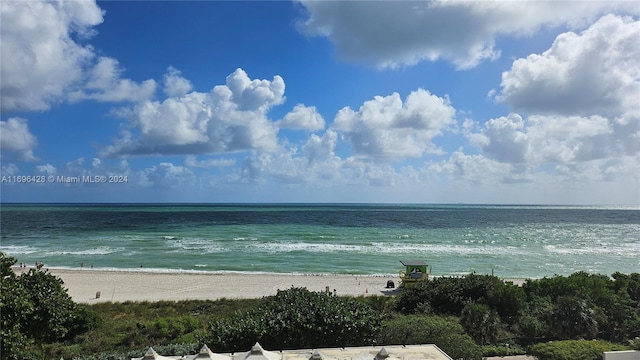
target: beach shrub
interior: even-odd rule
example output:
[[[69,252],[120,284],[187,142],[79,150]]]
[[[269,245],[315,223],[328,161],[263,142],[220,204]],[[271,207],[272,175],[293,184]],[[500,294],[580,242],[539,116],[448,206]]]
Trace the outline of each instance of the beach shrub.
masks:
[[[494,344],[499,337],[499,335],[501,328],[501,323],[498,314],[487,306],[483,304],[468,303],[462,311],[460,322],[467,334],[471,336],[477,344],[483,345],[488,344]]]
[[[28,292],[17,279],[17,277],[11,267],[18,261],[14,258],[5,256],[5,254],[0,251],[0,270],[2,277],[0,284],[0,357],[2,360],[9,359],[18,359],[25,348],[33,339],[29,339],[23,328],[22,314],[29,312],[32,307],[28,300],[29,296]]]
[[[527,281],[523,286],[528,304],[519,321],[518,328],[525,341],[533,338],[560,339],[599,338],[616,342],[620,342],[640,335],[640,278],[640,274],[635,273],[627,275],[615,272],[611,278],[605,275],[577,272],[567,277],[559,276]]]
[[[469,302],[475,302],[483,304],[495,311],[508,323],[515,323],[521,310],[525,304],[525,295],[521,288],[509,282],[506,283],[497,277],[488,275],[470,274],[462,277],[437,277],[427,282],[421,282],[409,287],[403,287],[397,298],[396,309],[404,314],[416,313],[418,309],[429,309],[437,314],[460,316],[463,309]]]
[[[549,323],[554,307],[554,305],[548,297],[544,297],[532,296],[521,313],[518,322],[513,330],[519,335],[520,344],[525,345],[529,345],[535,343],[547,341],[551,339],[551,331]]]
[[[33,343],[37,347],[47,343],[65,339],[87,330],[91,325],[90,320],[92,316],[85,311],[79,310],[68,294],[61,279],[40,268],[32,269],[19,275],[15,273],[11,267],[18,261],[0,252],[0,263],[2,278],[0,297],[1,341],[1,359],[22,359],[29,345]]]
[[[435,344],[450,356],[455,359],[475,360],[482,358],[482,352],[480,347],[465,333],[463,328],[455,317],[430,316],[420,315],[408,315],[404,316],[399,316],[385,321],[379,332],[377,339],[377,344],[394,345],[423,344]]]
[[[506,344],[504,345],[486,345],[482,346],[481,350],[484,357],[499,357],[521,355],[525,355],[526,351],[520,346],[516,344]]]
[[[601,360],[605,351],[628,350],[629,347],[600,340],[567,340],[563,341],[556,341],[538,344],[533,346],[529,349],[529,354],[533,355],[539,360],[573,360],[577,359],[586,360]]]
[[[293,288],[286,290],[279,290],[275,296],[267,297],[260,306],[245,312],[237,312],[225,319],[212,322],[207,332],[200,340],[219,352],[243,351],[258,342],[266,348],[275,349],[313,348],[370,345],[374,343],[375,337],[382,321],[382,316],[365,303],[350,297],[338,297],[328,293],[312,292],[304,288]]]

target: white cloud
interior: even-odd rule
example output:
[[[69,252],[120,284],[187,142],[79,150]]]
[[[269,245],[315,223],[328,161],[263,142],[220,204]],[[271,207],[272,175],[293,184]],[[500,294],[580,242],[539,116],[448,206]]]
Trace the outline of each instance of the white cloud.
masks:
[[[155,92],[156,84],[155,80],[147,80],[139,84],[129,79],[122,79],[121,74],[124,70],[120,68],[117,60],[107,57],[100,57],[94,67],[86,72],[88,77],[83,89],[69,94],[69,100],[76,101],[90,99],[102,102],[140,102],[152,98]]]
[[[448,99],[436,96],[423,89],[419,89],[410,93],[403,104],[399,94],[395,93],[386,97],[377,96],[372,100],[366,101],[357,112],[348,107],[341,109],[335,117],[333,128],[341,132],[345,139],[351,144],[353,154],[357,156],[397,159],[407,157],[420,157],[425,153],[438,153],[442,152],[431,141],[436,137],[442,134],[445,129],[454,123],[455,110],[451,105]]]
[[[233,159],[218,158],[202,160],[197,160],[195,156],[190,155],[185,157],[185,166],[190,167],[208,168],[217,167],[229,167],[235,165],[236,161]]]
[[[183,96],[192,91],[193,87],[191,82],[182,76],[180,71],[172,67],[169,67],[166,74],[164,76],[164,93],[169,97],[179,97]]]
[[[278,75],[271,80],[251,80],[242,69],[238,69],[227,77],[227,84],[215,86],[209,93],[192,92],[183,96],[167,98],[163,101],[146,101],[129,110],[119,112],[128,118],[131,131],[124,132],[122,137],[100,153],[105,156],[144,155],[155,154],[209,154],[251,150],[274,151],[278,148],[277,126],[265,116],[270,108],[284,102],[284,80]]]
[[[3,3],[0,11],[2,22],[1,36],[2,42],[1,66],[2,84],[2,110],[45,110],[49,108],[50,103],[63,100],[67,89],[82,79],[82,67],[93,57],[93,51],[90,47],[77,44],[70,36],[70,29],[85,31],[102,22],[102,11],[92,2],[45,2],[9,1]]]
[[[2,149],[4,158],[14,158],[21,161],[33,161],[38,159],[34,156],[33,151],[37,144],[37,138],[29,131],[27,119],[18,118],[10,118],[6,121],[0,121],[0,149]]]
[[[328,130],[322,137],[312,134],[305,145],[302,147],[303,152],[307,158],[309,163],[312,163],[320,161],[324,161],[331,159],[335,156],[334,150],[338,139],[338,134],[332,130]]]
[[[244,70],[238,68],[226,78],[226,86],[217,86],[219,93],[224,96],[228,93],[231,95],[230,99],[239,110],[243,111],[266,110],[274,105],[278,105],[284,102],[284,96],[285,84],[283,78],[277,75],[271,81],[267,80],[250,79]]]
[[[509,116],[490,120],[485,123],[484,127],[480,133],[472,133],[467,136],[472,144],[481,148],[486,153],[493,158],[499,161],[509,163],[525,163],[529,150],[529,145],[527,135],[524,131],[524,120],[519,114],[509,114]]]
[[[0,168],[1,174],[4,176],[11,176],[18,175],[19,169],[15,164],[11,163],[10,164],[1,166]]]
[[[501,162],[513,164],[528,164],[534,166],[545,164],[566,164],[624,157],[637,155],[640,151],[638,129],[631,124],[623,125],[601,116],[596,115],[587,117],[573,116],[551,116],[533,115],[525,119],[520,115],[511,113],[507,116],[488,120],[478,132],[469,131],[466,135],[471,144],[481,149],[486,156]]]
[[[293,110],[286,114],[284,118],[276,123],[280,128],[301,129],[311,131],[315,131],[324,129],[325,123],[324,119],[317,111],[316,107],[312,106],[308,107],[303,104],[296,104],[293,109]]]
[[[466,155],[462,149],[457,149],[447,160],[437,163],[431,163],[427,165],[428,171],[434,173],[447,175],[447,179],[470,185],[487,184],[497,184],[504,181],[505,178],[511,177],[518,172],[513,165],[490,159],[482,155]]]
[[[579,2],[565,1],[561,2],[539,1],[532,2],[506,1],[324,1],[305,0],[301,2],[306,10],[306,17],[298,23],[298,27],[304,34],[328,37],[337,49],[340,56],[348,60],[367,63],[383,68],[414,64],[423,60],[435,61],[441,59],[451,61],[460,69],[472,68],[482,61],[495,59],[501,52],[495,48],[495,38],[501,35],[514,36],[529,36],[544,26],[557,26],[582,27],[596,16],[614,10],[626,11],[637,15],[640,11],[634,2],[615,2],[595,1]]]
[[[42,165],[36,166],[36,169],[40,172],[47,175],[55,175],[57,171],[56,167],[48,163],[44,165]]]
[[[95,33],[94,27],[103,22],[103,12],[94,1],[5,1],[0,8],[2,50],[0,55],[1,95],[1,111],[23,111],[46,110],[53,104],[69,100],[92,99],[99,101],[135,101],[151,96],[155,88],[155,83],[152,79],[139,84],[131,80],[119,78],[122,70],[118,68],[116,60],[106,57],[98,57],[93,47],[82,42]]]
[[[192,171],[184,167],[174,165],[168,162],[161,162],[160,164],[151,166],[140,171],[137,174],[138,185],[148,187],[146,186],[165,188],[173,188],[184,189],[185,186],[189,186],[195,184],[196,178]]]
[[[532,54],[525,58],[516,60],[509,71],[502,73],[502,90],[495,98],[518,110],[541,114],[587,115],[621,116],[630,111],[634,113],[633,117],[638,118],[638,101],[640,94],[640,47],[637,42],[640,37],[640,21],[635,21],[631,18],[612,15],[606,15],[581,33],[568,32],[559,35],[549,49],[540,54]]]

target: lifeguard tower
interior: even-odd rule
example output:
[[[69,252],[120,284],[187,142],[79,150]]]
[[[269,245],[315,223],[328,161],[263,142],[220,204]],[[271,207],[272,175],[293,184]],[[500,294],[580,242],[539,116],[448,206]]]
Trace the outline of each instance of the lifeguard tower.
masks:
[[[417,282],[427,281],[429,275],[427,271],[427,265],[425,261],[419,260],[401,260],[402,265],[405,266],[405,270],[400,270],[399,275],[403,285],[407,287],[411,286]]]

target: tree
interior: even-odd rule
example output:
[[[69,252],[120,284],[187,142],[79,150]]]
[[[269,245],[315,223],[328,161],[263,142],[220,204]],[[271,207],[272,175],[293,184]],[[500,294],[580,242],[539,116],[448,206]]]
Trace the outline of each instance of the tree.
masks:
[[[552,329],[558,339],[591,339],[595,338],[598,332],[598,314],[586,300],[570,296],[563,296],[558,299],[556,303],[550,320]]]

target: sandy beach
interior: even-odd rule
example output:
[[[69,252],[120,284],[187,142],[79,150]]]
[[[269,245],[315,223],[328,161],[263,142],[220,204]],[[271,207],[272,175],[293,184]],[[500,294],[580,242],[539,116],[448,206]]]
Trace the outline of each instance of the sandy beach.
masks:
[[[61,278],[74,301],[82,303],[140,301],[206,299],[213,300],[223,298],[258,298],[276,294],[278,288],[282,290],[293,287],[304,287],[312,291],[335,291],[336,295],[350,295],[354,296],[381,295],[388,294],[391,289],[386,288],[387,281],[391,280],[398,286],[399,277],[348,275],[302,275],[286,274],[220,273],[191,273],[187,272],[165,273],[138,271],[109,271],[83,268],[85,269],[49,269],[50,273]],[[17,273],[28,269],[16,268]]]

